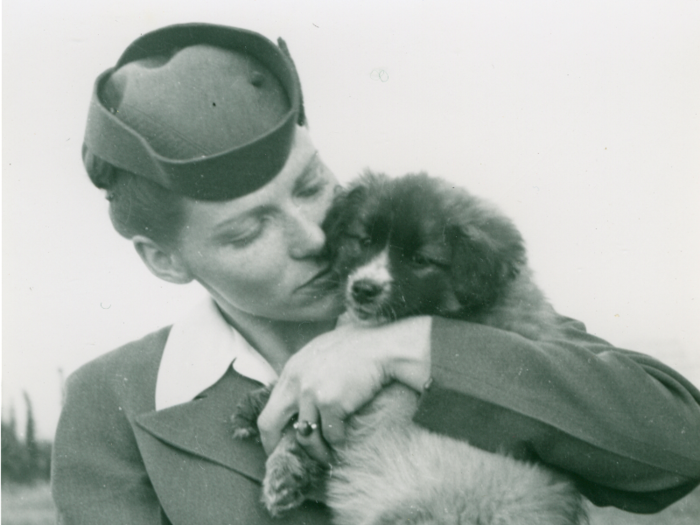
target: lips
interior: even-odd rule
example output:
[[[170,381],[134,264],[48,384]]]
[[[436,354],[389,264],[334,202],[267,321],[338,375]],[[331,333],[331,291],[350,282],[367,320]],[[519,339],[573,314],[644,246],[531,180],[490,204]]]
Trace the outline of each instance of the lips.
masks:
[[[316,274],[305,283],[300,286],[297,290],[311,291],[315,292],[324,291],[330,291],[338,288],[338,279],[332,271],[330,267],[327,267]]]

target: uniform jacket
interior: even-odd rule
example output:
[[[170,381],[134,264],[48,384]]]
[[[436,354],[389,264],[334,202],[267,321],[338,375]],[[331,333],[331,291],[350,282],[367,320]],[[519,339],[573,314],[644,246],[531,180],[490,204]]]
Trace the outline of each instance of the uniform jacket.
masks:
[[[541,461],[570,472],[585,495],[597,505],[611,505],[637,512],[656,512],[688,493],[700,482],[700,393],[682,376],[650,357],[616,348],[586,333],[581,323],[561,317],[565,336],[555,340],[532,342],[517,335],[486,326],[434,318],[432,337],[432,381],[422,396],[415,420],[429,429],[461,439],[485,449],[505,451],[519,458]],[[189,402],[156,411],[154,403],[156,376],[169,331],[168,327],[90,362],[68,379],[66,400],[55,440],[52,477],[53,493],[61,524],[275,524],[258,501],[265,457],[259,443],[232,440],[227,420],[241,395],[260,384],[230,370],[222,380]],[[286,524],[329,523],[327,508],[310,502],[283,519]]]

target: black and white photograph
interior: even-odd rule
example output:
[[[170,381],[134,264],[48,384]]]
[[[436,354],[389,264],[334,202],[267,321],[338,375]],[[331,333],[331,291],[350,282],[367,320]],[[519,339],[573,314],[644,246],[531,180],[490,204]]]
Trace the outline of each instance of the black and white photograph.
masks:
[[[2,525],[216,525],[235,524],[432,525],[691,525],[700,519],[700,117],[700,2],[693,0],[604,2],[407,0],[341,1],[301,0],[62,2],[5,0],[2,12]]]

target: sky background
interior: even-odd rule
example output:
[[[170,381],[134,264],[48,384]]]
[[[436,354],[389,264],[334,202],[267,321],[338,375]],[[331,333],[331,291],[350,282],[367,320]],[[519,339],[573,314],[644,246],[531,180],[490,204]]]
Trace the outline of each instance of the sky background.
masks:
[[[30,393],[40,435],[52,436],[60,408],[60,379],[88,360],[177,319],[204,295],[197,285],[175,286],[151,277],[128,242],[112,231],[105,201],[81,168],[80,149],[92,84],[97,75],[114,64],[128,44],[143,33],[168,24],[195,21],[241,26],[287,41],[300,73],[312,135],[327,164],[346,182],[365,167],[396,175],[421,169],[446,178],[495,203],[516,222],[525,237],[538,281],[559,312],[583,320],[590,331],[619,346],[649,353],[676,367],[700,386],[700,32],[700,1],[477,2],[396,0],[352,1],[150,1],[3,1],[3,369],[3,414],[14,404],[19,417],[24,411],[22,391]]]

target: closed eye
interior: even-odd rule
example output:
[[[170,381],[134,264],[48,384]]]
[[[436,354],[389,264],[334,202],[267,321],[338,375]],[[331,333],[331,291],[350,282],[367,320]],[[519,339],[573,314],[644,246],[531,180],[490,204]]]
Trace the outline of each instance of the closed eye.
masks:
[[[416,266],[421,267],[427,266],[430,265],[430,260],[426,257],[420,254],[414,254],[411,258],[411,263]]]
[[[371,237],[355,234],[346,234],[346,237],[356,243],[361,247],[365,248],[370,246],[372,243]]]
[[[367,237],[349,234],[344,234],[341,242],[339,246],[340,252],[344,254],[345,257],[355,258],[360,256],[364,252],[371,246],[371,239]]]
[[[331,181],[327,174],[327,169],[315,153],[300,175],[294,183],[293,192],[294,196],[300,198],[311,198],[323,192],[327,187]]]
[[[410,257],[410,262],[415,268],[420,269],[430,267],[445,268],[449,266],[447,262],[443,260],[434,257],[430,257],[420,253],[415,253]]]
[[[307,186],[299,189],[295,194],[297,197],[304,198],[309,198],[321,193],[327,184],[327,180],[319,183]]]
[[[231,230],[220,236],[220,240],[225,244],[229,245],[235,248],[242,248],[251,244],[262,235],[265,229],[268,218],[264,216],[247,221],[237,228]]]

